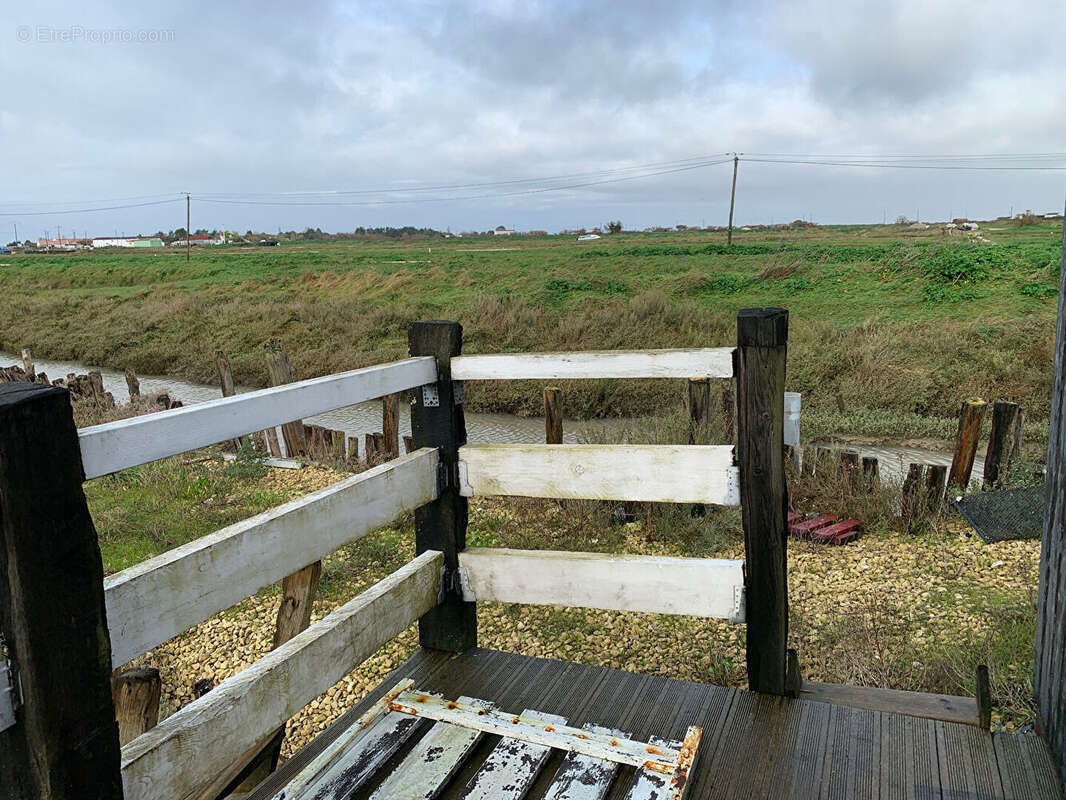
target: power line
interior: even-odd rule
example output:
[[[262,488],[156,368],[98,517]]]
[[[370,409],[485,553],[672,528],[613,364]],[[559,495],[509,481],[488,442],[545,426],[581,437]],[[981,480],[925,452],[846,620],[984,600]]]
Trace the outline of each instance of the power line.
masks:
[[[12,212],[0,211],[0,216],[30,216],[57,215],[75,213],[85,213],[143,207],[179,202],[182,198],[173,198],[168,200],[104,207],[46,211],[24,211]]]

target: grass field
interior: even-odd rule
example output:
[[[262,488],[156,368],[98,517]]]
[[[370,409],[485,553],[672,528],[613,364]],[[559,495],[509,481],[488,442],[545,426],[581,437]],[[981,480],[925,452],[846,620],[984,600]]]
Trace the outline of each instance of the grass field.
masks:
[[[783,232],[739,232],[731,249],[720,233],[622,234],[584,243],[561,237],[284,244],[277,248],[195,249],[189,265],[181,252],[116,252],[4,256],[0,262],[0,349],[30,346],[41,355],[213,382],[215,348],[229,351],[238,381],[260,385],[266,380],[262,344],[273,336],[284,340],[299,378],[358,367],[406,355],[405,324],[416,318],[452,318],[464,323],[466,352],[730,345],[734,341],[735,311],[744,306],[780,305],[791,309],[788,389],[804,392],[804,412],[813,432],[940,439],[951,434],[959,401],[973,395],[1023,402],[1037,433],[1048,409],[1062,227],[1005,222],[982,225],[985,244],[939,230],[913,231],[895,226],[823,227]],[[674,407],[683,397],[676,383],[591,381],[564,386],[568,416],[649,414]],[[469,387],[468,404],[473,409],[540,413],[537,387],[519,382]]]

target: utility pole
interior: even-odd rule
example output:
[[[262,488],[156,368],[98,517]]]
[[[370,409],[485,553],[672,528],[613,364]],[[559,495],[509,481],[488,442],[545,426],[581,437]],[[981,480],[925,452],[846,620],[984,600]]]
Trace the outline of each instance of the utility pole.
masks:
[[[186,193],[186,205],[187,215],[186,234],[186,250],[187,262],[189,262],[191,255],[191,224],[190,197],[189,193]]]
[[[736,183],[739,159],[738,154],[734,153],[734,165],[732,181],[731,195],[728,226],[728,231],[727,246],[731,246],[732,240]]]

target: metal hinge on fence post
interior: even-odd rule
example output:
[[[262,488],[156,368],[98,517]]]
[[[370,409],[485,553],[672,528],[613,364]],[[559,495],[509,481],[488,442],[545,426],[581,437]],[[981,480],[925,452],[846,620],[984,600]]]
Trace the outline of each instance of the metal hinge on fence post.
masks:
[[[21,704],[21,692],[19,691],[17,675],[6,659],[0,659],[0,731],[4,731],[14,725],[16,721],[15,711]]]
[[[423,407],[439,407],[439,394],[437,386],[434,384],[427,384],[422,387],[422,391]]]
[[[464,385],[462,381],[453,381],[453,387],[454,405],[461,405],[465,403],[465,396]]]
[[[745,587],[741,585],[735,585],[733,588],[733,603],[729,619],[730,623],[743,623],[746,619],[746,608]]]

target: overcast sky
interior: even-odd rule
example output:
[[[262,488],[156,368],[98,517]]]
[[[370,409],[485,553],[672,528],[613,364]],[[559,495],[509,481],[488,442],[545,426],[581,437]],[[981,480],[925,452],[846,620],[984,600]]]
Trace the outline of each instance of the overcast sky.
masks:
[[[69,2],[6,3],[0,11],[0,207],[0,240],[9,240],[13,221],[24,239],[61,226],[64,235],[149,232],[184,225],[184,203],[38,217],[24,211],[109,205],[112,198],[166,199],[186,190],[193,194],[193,227],[266,230],[414,224],[456,231],[505,225],[525,229],[593,226],[618,217],[631,229],[657,224],[724,224],[728,215],[730,163],[555,192],[538,182],[402,194],[272,195],[280,192],[357,191],[487,183],[597,172],[735,152],[839,155],[1039,153],[1066,152],[1066,66],[1061,49],[1062,0],[948,3],[936,0],[787,2],[448,2],[227,2],[170,4]],[[923,170],[742,163],[736,192],[738,224],[812,218],[819,222],[876,222],[901,215],[934,219],[1062,209],[1065,172]],[[347,202],[353,205],[244,205],[205,202],[212,195],[263,202]],[[585,181],[643,173],[615,172]]]

